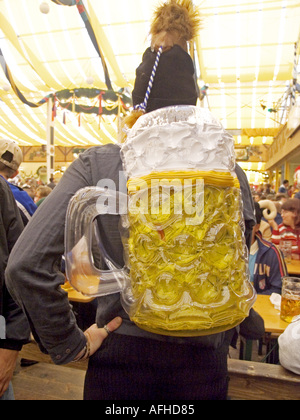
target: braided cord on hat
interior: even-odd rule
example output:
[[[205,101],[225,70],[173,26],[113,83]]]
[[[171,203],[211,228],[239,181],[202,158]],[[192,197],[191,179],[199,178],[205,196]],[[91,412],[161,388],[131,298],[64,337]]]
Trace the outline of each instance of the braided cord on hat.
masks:
[[[161,46],[158,51],[156,57],[155,61],[150,78],[148,86],[146,92],[144,100],[144,102],[135,106],[134,109],[135,110],[140,110],[144,112],[145,114],[150,95],[153,85],[157,69],[160,59],[162,53],[163,47]]]

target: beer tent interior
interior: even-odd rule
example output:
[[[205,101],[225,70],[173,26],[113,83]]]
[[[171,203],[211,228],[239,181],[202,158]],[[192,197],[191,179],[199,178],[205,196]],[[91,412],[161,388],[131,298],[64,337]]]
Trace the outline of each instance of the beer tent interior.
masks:
[[[141,61],[143,52],[149,45],[149,28],[154,9],[161,2],[157,0],[0,0],[0,138],[12,138],[22,146],[47,145],[47,127],[51,119],[54,129],[54,144],[58,146],[82,148],[119,141],[120,123],[122,116],[129,112],[136,68]],[[202,27],[195,41],[190,47],[200,92],[199,106],[207,107],[234,136],[236,147],[242,161],[247,162],[248,152],[257,153],[258,161],[250,167],[264,171],[264,153],[286,120],[292,103],[299,92],[295,90],[299,60],[300,5],[298,0],[194,0],[202,15]],[[49,97],[54,102],[49,116]]]

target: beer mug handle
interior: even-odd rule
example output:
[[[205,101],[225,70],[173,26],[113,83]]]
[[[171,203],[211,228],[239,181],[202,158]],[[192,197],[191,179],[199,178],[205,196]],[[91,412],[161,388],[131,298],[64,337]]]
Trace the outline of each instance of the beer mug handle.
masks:
[[[66,214],[65,233],[65,253],[66,275],[67,279],[73,288],[78,291],[87,296],[102,296],[120,292],[124,289],[126,276],[125,269],[118,266],[107,253],[103,244],[99,230],[95,228],[97,216],[106,214],[117,215],[125,214],[127,211],[127,195],[120,192],[97,187],[88,187],[78,191],[70,201]],[[101,258],[105,263],[109,270],[102,270],[95,267],[95,251],[100,253]]]

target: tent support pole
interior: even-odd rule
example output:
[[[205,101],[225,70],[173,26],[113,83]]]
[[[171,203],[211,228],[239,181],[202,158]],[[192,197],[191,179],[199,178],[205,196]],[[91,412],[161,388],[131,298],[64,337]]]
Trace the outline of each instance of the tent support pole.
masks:
[[[52,177],[54,172],[54,159],[55,155],[54,138],[54,129],[53,108],[53,98],[51,95],[47,103],[47,128],[46,132],[47,146],[47,184],[49,181],[50,177]]]

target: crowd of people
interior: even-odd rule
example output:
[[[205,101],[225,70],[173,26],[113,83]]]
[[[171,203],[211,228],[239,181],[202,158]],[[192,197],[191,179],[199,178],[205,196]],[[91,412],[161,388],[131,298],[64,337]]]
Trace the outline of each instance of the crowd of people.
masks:
[[[282,283],[282,277],[288,275],[284,258],[282,254],[281,248],[286,240],[291,243],[291,258],[294,260],[300,260],[300,193],[295,185],[290,185],[289,180],[284,180],[277,193],[270,188],[270,184],[259,188],[253,192],[253,197],[258,215],[264,225],[259,224],[259,219],[257,219],[257,226],[254,228],[256,241],[251,245],[249,260],[249,266],[251,274],[251,279],[257,292],[269,294],[274,293],[281,293]],[[279,358],[281,365],[297,374],[300,374],[300,319],[290,324],[278,339],[279,347]],[[266,219],[262,220],[261,209],[259,203],[264,203],[266,199],[274,202],[277,212],[275,219]],[[261,249],[265,250],[264,256],[261,255]]]

